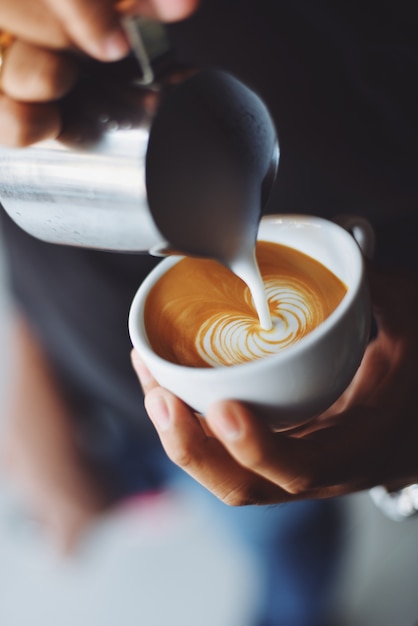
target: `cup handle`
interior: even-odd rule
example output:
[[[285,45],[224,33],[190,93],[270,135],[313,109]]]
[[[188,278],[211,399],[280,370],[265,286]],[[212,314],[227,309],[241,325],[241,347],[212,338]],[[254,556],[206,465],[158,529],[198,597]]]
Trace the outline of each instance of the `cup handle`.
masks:
[[[370,259],[374,257],[376,239],[374,230],[372,224],[367,219],[354,214],[344,214],[338,216],[332,220],[349,232],[353,236],[360,248],[365,258]]]

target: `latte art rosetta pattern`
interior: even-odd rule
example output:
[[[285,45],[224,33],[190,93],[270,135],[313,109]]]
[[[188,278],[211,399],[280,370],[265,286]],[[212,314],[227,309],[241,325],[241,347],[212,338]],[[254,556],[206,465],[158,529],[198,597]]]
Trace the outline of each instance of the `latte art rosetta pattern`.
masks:
[[[318,305],[316,295],[309,286],[297,280],[289,278],[286,282],[278,278],[272,278],[264,281],[268,303],[273,323],[273,329],[267,331],[261,328],[258,320],[254,320],[254,316],[228,316],[221,313],[215,314],[203,324],[199,331],[196,341],[196,349],[203,360],[213,367],[248,362],[274,354],[298,341],[322,322],[322,317],[318,320],[318,311],[322,311]],[[247,288],[246,299],[252,298]]]
[[[207,259],[185,258],[169,269],[152,288],[146,301],[144,319],[149,341],[155,352],[168,361],[192,367],[209,367],[228,366],[258,359],[277,353],[295,343],[319,325],[338,305],[346,293],[346,287],[336,276],[318,262],[298,251],[278,244],[267,242],[257,242],[257,257],[274,326],[271,330],[262,330],[248,287],[229,270],[220,264]]]

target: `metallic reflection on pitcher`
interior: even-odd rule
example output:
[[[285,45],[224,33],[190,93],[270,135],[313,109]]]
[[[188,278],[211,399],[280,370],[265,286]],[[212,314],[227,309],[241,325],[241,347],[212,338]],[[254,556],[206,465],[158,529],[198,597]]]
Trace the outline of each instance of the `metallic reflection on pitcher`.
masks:
[[[65,126],[61,141],[48,141],[23,149],[0,148],[0,201],[13,220],[31,235],[50,242],[117,251],[166,253],[171,250],[179,250],[187,254],[217,258],[228,264],[245,250],[253,249],[263,204],[267,198],[276,173],[278,158],[277,138],[271,118],[262,100],[250,89],[230,74],[217,70],[169,72],[156,84],[146,87],[137,85],[123,68],[95,68],[96,75],[86,76],[63,103]]]

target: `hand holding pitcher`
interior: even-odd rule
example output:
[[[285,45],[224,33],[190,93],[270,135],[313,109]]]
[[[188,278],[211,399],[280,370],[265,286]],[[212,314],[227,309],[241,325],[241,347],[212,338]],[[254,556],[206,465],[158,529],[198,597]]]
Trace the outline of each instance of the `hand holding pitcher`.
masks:
[[[130,47],[120,20],[121,11],[128,9],[130,13],[170,21],[184,18],[196,8],[197,0],[154,0],[123,3],[119,10],[112,0],[91,1],[87,0],[40,0],[36,2],[29,0],[5,0],[0,4],[0,144],[14,147],[25,146],[46,139],[58,137],[61,130],[61,116],[56,101],[71,91],[78,77],[76,55],[68,53],[77,51],[101,61],[108,62],[120,60],[128,54]]]

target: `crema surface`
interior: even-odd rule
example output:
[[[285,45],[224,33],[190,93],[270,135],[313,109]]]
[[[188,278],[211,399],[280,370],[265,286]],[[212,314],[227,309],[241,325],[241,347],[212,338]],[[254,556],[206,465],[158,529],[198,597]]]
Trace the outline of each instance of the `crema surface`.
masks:
[[[274,354],[292,345],[321,324],[340,303],[346,292],[346,287],[335,275],[317,261],[300,252],[285,246],[269,242],[257,242],[257,259],[263,279],[267,300],[273,323],[272,330],[263,330],[260,325],[249,288],[228,269],[215,261],[188,257],[183,259],[166,273],[151,290],[145,306],[145,323],[149,340],[155,352],[168,361],[193,367],[224,366],[247,362]]]

